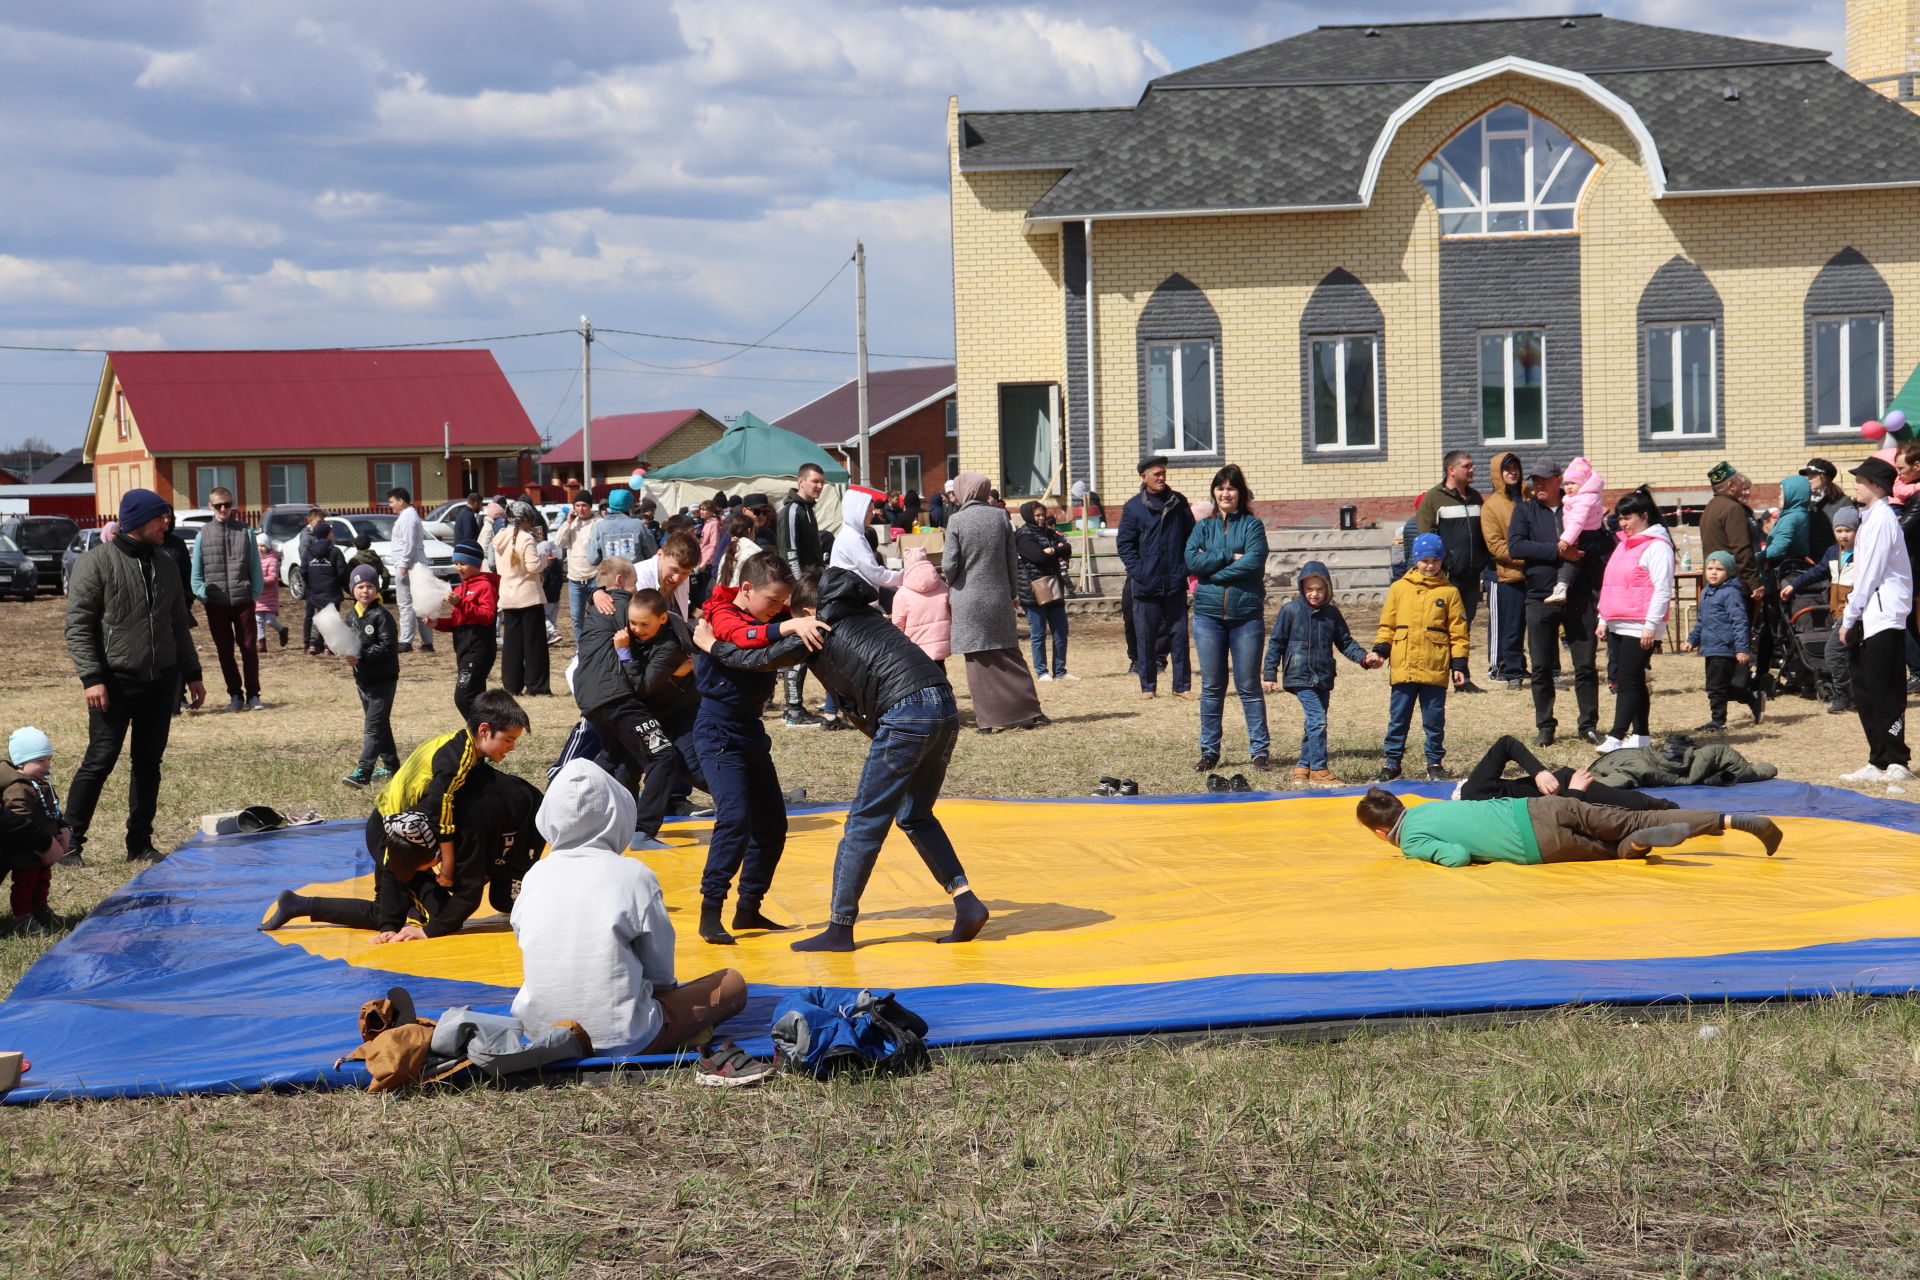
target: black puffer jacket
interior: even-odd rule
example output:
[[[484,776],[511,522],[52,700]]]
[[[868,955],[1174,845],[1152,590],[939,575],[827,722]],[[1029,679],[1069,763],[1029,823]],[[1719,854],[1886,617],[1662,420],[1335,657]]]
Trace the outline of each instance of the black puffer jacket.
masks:
[[[725,642],[715,643],[710,656],[726,665],[751,669],[805,664],[834,695],[847,720],[870,736],[881,715],[915,691],[948,685],[945,671],[875,608],[879,597],[872,586],[852,571],[829,567],[822,575],[818,616],[833,628],[820,651],[808,652],[799,637],[787,637],[764,649],[743,649]]]
[[[357,604],[348,604],[344,614],[347,623],[361,633],[361,648],[358,661],[354,668],[355,681],[364,686],[373,687],[396,680],[399,676],[398,641],[397,624],[392,614],[378,604],[370,605],[364,614],[357,613]]]
[[[125,679],[151,681],[175,669],[187,681],[199,681],[202,672],[190,633],[187,587],[171,557],[123,532],[110,542],[97,546],[78,559],[68,584],[65,636],[81,685],[103,684],[111,673]]]
[[[619,665],[632,693],[659,719],[664,721],[683,713],[697,710],[700,699],[692,670],[683,675],[675,674],[695,651],[689,625],[676,614],[668,612],[663,625],[651,640],[631,642],[629,662]]]
[[[1016,562],[1018,597],[1023,606],[1036,605],[1031,584],[1034,577],[1056,575],[1062,579],[1062,592],[1066,584],[1066,569],[1073,553],[1069,541],[1054,529],[1029,522],[1015,531]]]
[[[590,602],[585,610],[577,642],[577,662],[572,681],[572,688],[577,705],[584,714],[634,695],[634,691],[620,671],[620,664],[612,642],[616,632],[626,627],[630,594],[625,591],[610,591],[614,612],[609,615],[600,613]]]
[[[306,560],[302,567],[306,599],[312,604],[336,604],[346,596],[348,570],[343,555],[330,539],[312,538],[306,549]]]

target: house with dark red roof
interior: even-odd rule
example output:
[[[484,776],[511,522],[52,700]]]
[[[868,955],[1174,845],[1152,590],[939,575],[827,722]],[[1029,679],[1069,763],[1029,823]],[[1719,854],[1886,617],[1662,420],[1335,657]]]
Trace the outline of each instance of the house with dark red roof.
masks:
[[[718,441],[725,431],[725,423],[700,408],[596,416],[591,423],[591,462],[595,474],[623,483],[636,465],[661,466],[684,459]],[[552,468],[551,476],[557,484],[581,476],[583,433],[577,431],[541,458],[541,465]]]
[[[149,487],[180,508],[204,507],[212,488],[229,488],[244,509],[304,503],[345,511],[384,508],[390,488],[408,488],[417,504],[435,504],[468,492],[516,489],[530,480],[540,438],[491,352],[480,348],[427,350],[117,351],[106,354],[82,456],[93,469],[100,508],[111,513],[127,488]]]
[[[924,496],[941,490],[958,472],[955,364],[949,363],[870,372],[868,393],[869,447],[872,471],[869,482],[896,493],[911,489]],[[837,455],[858,479],[858,380],[851,380],[775,421],[774,425],[806,437]]]

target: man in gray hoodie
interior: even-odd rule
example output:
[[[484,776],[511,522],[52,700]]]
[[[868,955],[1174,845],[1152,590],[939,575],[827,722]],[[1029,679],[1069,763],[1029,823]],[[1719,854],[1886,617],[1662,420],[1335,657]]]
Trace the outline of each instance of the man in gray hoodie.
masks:
[[[745,1006],[746,984],[738,971],[726,968],[682,984],[675,981],[675,936],[655,873],[641,861],[624,856],[636,824],[635,798],[591,760],[574,759],[555,776],[535,820],[551,851],[525,874],[510,920],[522,953],[523,983],[511,1011],[525,1025],[537,1027],[572,1018],[586,1030],[597,1052],[612,1056],[665,1053],[738,1013]]]

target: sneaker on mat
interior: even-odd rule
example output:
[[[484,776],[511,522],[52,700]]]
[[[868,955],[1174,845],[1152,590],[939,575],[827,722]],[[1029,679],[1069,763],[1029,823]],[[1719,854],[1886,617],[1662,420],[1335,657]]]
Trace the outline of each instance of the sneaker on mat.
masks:
[[[727,1040],[710,1054],[699,1061],[695,1075],[697,1083],[704,1086],[729,1088],[750,1086],[759,1083],[775,1073],[777,1069],[775,1062],[752,1057],[731,1040]]]
[[[1594,747],[1599,754],[1608,754],[1623,749],[1626,745],[1623,740],[1610,734]]]
[[[1209,793],[1223,793],[1230,791],[1231,785],[1227,779],[1218,773],[1208,773],[1206,780],[1206,786]]]
[[[1397,781],[1402,778],[1402,767],[1397,764],[1383,765],[1376,776],[1375,782],[1383,783]]]
[[[1426,776],[1429,781],[1447,781],[1454,780],[1455,775],[1450,772],[1441,764],[1428,764],[1426,772]]]

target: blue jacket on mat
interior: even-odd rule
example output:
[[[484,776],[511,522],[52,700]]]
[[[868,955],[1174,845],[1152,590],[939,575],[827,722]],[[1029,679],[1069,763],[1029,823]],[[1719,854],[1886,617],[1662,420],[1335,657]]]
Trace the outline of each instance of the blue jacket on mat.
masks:
[[[1264,523],[1251,513],[1236,512],[1224,521],[1215,516],[1196,522],[1186,541],[1184,555],[1186,569],[1198,579],[1193,598],[1193,611],[1230,624],[1263,617],[1268,540]]]
[[[1746,598],[1737,577],[1731,577],[1720,584],[1703,586],[1699,601],[1697,620],[1687,638],[1706,657],[1729,657],[1751,652]]]
[[[1302,594],[1287,602],[1277,614],[1263,663],[1262,680],[1277,680],[1284,661],[1284,689],[1330,689],[1336,678],[1335,652],[1362,664],[1368,652],[1353,639],[1342,611],[1331,601],[1331,578],[1324,564],[1317,560],[1304,563],[1296,578],[1296,585],[1316,576],[1327,582],[1330,598],[1318,607],[1310,605]]]

